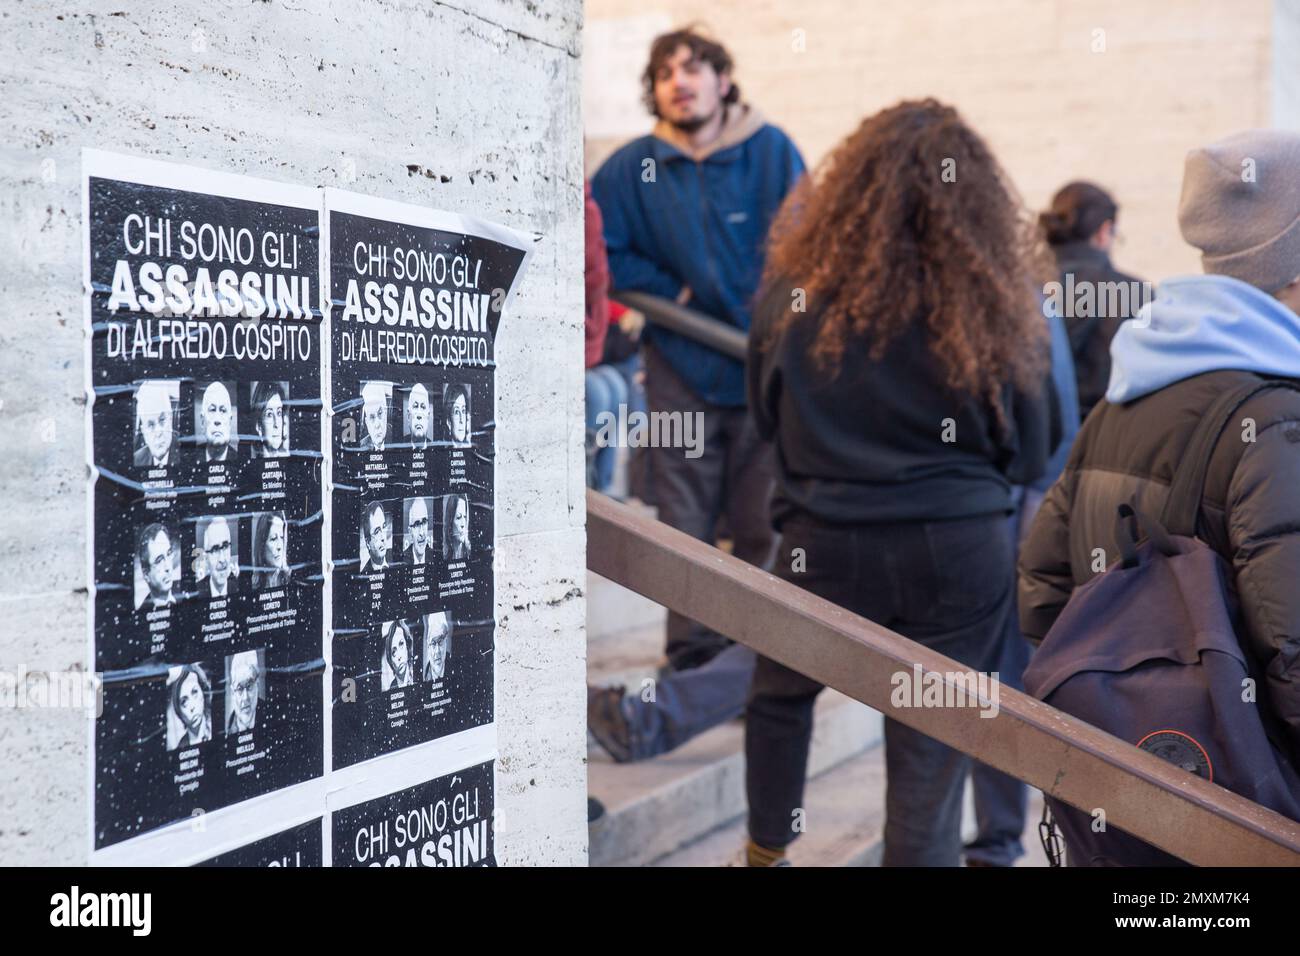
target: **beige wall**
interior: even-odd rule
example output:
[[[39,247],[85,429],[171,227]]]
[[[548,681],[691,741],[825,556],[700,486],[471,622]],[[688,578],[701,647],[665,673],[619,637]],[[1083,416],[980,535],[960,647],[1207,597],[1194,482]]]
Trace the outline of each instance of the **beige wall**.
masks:
[[[988,140],[1034,209],[1043,207],[1056,188],[1072,178],[1090,178],[1112,190],[1120,201],[1123,244],[1114,252],[1116,264],[1151,279],[1199,269],[1196,253],[1179,239],[1176,220],[1183,156],[1188,148],[1240,129],[1272,122],[1272,0],[917,0],[911,3],[843,0],[587,0],[587,55],[593,58],[592,39],[642,30],[655,14],[672,25],[702,21],[728,46],[737,62],[736,76],[747,98],[794,137],[809,162],[816,162],[864,116],[900,99],[930,95],[953,103]],[[595,84],[589,74],[586,95],[588,117],[592,101],[618,95],[608,68]],[[588,170],[618,143],[589,126]],[[1092,51],[1097,30],[1104,31],[1104,52]],[[634,78],[644,61],[644,50],[628,75]],[[803,30],[804,51],[796,51],[797,30]]]

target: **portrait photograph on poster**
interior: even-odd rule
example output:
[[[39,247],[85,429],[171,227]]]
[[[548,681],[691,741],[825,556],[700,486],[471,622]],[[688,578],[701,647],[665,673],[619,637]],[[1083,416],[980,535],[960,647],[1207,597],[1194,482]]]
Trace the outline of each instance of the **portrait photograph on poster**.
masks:
[[[372,573],[388,569],[392,563],[393,527],[393,501],[374,500],[367,504],[362,511],[362,519],[359,531],[360,539],[360,570],[365,573]]]
[[[444,438],[456,447],[468,447],[472,441],[472,426],[470,402],[470,385],[466,383],[449,383],[444,386],[442,401],[442,407],[444,415]]]
[[[238,532],[241,519],[237,516],[208,516],[199,518],[196,524],[196,539],[202,554],[197,563],[197,576],[200,593],[210,598],[223,598],[238,590],[240,570],[239,537]]]
[[[403,440],[414,450],[425,450],[433,445],[435,417],[428,386],[422,382],[416,382],[403,390]]]
[[[225,726],[227,735],[251,731],[256,727],[258,705],[265,695],[265,649],[256,649],[236,653],[225,658]]]
[[[290,383],[286,381],[260,381],[250,383],[248,411],[254,430],[253,434],[246,436],[251,448],[251,458],[284,458],[290,455],[290,420],[289,395]]]
[[[410,686],[414,683],[415,651],[411,630],[405,621],[397,620],[384,623],[381,628],[382,647],[380,656],[381,690],[386,691]]]
[[[180,588],[182,576],[181,550],[175,529],[160,521],[155,521],[141,528],[136,539],[134,579],[135,608],[159,609],[173,605],[181,597]]]
[[[363,428],[359,448],[362,452],[382,452],[386,448],[389,441],[392,417],[391,408],[393,387],[390,382],[368,381],[361,384],[361,412]]]
[[[413,566],[424,565],[432,562],[434,551],[432,545],[433,527],[432,523],[433,501],[432,497],[416,497],[403,499],[404,528],[403,541],[403,562]]]
[[[233,382],[217,380],[205,382],[201,380],[194,389],[194,419],[196,431],[194,446],[196,458],[199,462],[214,463],[232,461],[238,458],[238,408],[234,401],[237,390]]]
[[[452,653],[452,622],[446,611],[438,611],[423,616],[423,664],[422,679],[427,682],[442,681],[447,674],[448,666]]]
[[[289,581],[292,573],[289,561],[289,529],[285,511],[260,513],[252,517],[253,524],[251,566],[253,588],[259,590],[285,586]]]
[[[463,495],[450,495],[442,497],[442,550],[444,560],[450,562],[467,560],[471,554],[470,535],[470,519],[468,498]]]
[[[168,751],[193,746],[212,740],[212,719],[213,689],[206,665],[200,661],[170,668],[167,681],[166,744]]]
[[[176,380],[150,380],[139,383],[135,396],[135,430],[133,442],[133,465],[143,469],[164,468],[176,464],[179,436],[177,420],[180,408],[180,382]]]

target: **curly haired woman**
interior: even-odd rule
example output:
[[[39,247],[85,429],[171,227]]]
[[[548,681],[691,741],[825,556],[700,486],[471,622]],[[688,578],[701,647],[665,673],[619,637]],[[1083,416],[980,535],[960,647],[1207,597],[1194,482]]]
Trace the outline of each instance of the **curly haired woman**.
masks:
[[[761,433],[776,443],[780,471],[771,520],[782,536],[777,575],[978,671],[992,670],[1014,605],[1014,563],[1006,523],[1013,506],[1011,489],[1040,475],[1054,438],[1048,379],[1049,333],[1036,290],[1051,271],[1033,223],[988,147],[952,108],[928,100],[901,103],[865,120],[786,201],[773,227],[763,287],[755,313],[747,375],[750,405]],[[781,864],[798,827],[816,697],[822,685],[769,659],[759,658],[747,712],[746,744],[751,866]],[[886,715],[885,865],[958,865],[961,801],[969,758]]]

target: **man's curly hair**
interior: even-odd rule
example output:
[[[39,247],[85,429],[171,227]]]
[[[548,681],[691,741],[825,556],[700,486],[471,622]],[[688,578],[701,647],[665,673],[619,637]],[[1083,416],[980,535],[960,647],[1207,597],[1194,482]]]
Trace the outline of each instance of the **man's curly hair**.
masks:
[[[697,26],[693,25],[657,36],[651,46],[648,62],[642,74],[643,102],[650,113],[656,117],[660,116],[654,95],[655,79],[659,68],[683,46],[690,50],[692,58],[709,64],[719,76],[732,73],[734,65],[731,56],[721,44],[706,37]],[[723,104],[729,105],[739,101],[740,91],[733,78],[729,91],[723,98]]]
[[[849,339],[865,340],[872,360],[881,360],[888,345],[915,322],[924,322],[934,359],[950,390],[985,397],[1001,417],[1001,390],[1008,382],[1036,394],[1046,374],[1049,334],[1036,289],[1052,273],[1036,225],[986,144],[953,109],[932,99],[902,102],[868,118],[789,194],[770,230],[764,284],[770,291],[775,283],[804,290],[811,314],[820,318],[812,355],[822,367],[838,372]],[[791,311],[776,328],[804,317]]]

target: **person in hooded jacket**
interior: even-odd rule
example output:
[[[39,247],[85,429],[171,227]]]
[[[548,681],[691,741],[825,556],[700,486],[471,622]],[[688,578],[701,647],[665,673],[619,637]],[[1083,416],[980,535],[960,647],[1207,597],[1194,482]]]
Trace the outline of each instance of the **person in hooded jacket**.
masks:
[[[1033,640],[1043,639],[1076,588],[1119,558],[1115,517],[1120,503],[1132,503],[1150,515],[1161,513],[1175,472],[1201,419],[1223,392],[1261,379],[1300,379],[1300,132],[1253,129],[1188,153],[1178,219],[1184,239],[1201,251],[1204,275],[1167,279],[1136,319],[1119,327],[1111,346],[1112,370],[1105,399],[1081,428],[1063,475],[1049,492],[1020,555],[1019,606],[1022,631]],[[1228,562],[1243,621],[1237,637],[1260,674],[1257,700],[1280,720],[1292,758],[1300,758],[1300,392],[1277,387],[1246,401],[1220,438],[1209,463],[1196,534]]]

